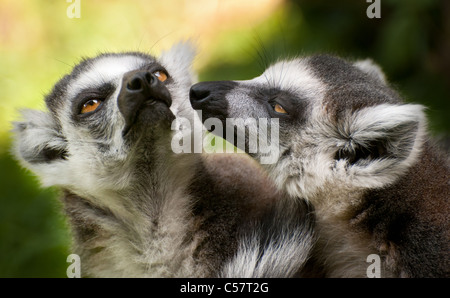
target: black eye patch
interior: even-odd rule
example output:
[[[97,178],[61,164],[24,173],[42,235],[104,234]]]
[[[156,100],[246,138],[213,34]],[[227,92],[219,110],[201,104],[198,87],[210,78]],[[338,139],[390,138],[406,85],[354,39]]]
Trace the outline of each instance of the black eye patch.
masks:
[[[74,120],[78,121],[87,116],[89,116],[88,114],[84,115],[79,113],[81,110],[84,104],[90,100],[98,100],[104,103],[112,94],[116,88],[112,83],[105,83],[97,87],[87,88],[80,91],[75,97],[72,107],[72,113]]]
[[[289,91],[283,90],[279,88],[267,88],[259,86],[253,89],[250,95],[263,105],[265,105],[269,113],[273,118],[288,119],[294,119],[302,122],[306,116],[307,102],[305,99],[300,96]],[[276,105],[280,105],[287,113],[278,113],[275,109]]]

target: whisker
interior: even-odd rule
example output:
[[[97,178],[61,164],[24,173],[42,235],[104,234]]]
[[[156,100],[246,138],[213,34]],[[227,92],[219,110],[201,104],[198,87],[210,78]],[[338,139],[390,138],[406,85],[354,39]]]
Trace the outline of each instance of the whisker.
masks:
[[[260,71],[263,75],[268,85],[271,86],[272,84],[266,72],[264,71],[269,67],[270,61],[270,60],[267,49],[264,44],[261,38],[258,34],[255,33],[254,36],[255,41],[257,45],[255,47],[256,53],[258,57],[258,62],[259,66],[261,69]]]
[[[71,67],[69,68],[73,68],[73,65],[70,64],[56,58],[52,57],[51,59],[52,59],[65,65]]]

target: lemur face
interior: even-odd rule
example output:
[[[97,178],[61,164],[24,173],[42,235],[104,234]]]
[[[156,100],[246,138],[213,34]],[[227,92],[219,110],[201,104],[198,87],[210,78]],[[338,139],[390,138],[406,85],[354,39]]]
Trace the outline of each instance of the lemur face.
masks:
[[[172,101],[167,85],[173,81],[166,70],[155,58],[141,54],[108,54],[85,60],[57,84],[50,95],[46,98],[46,102],[67,143],[63,158],[83,153],[87,156],[91,151],[94,156],[96,150],[103,160],[109,155],[115,156],[118,150],[126,156],[131,146],[136,145],[130,140],[133,135],[143,136],[146,131],[149,136],[154,128],[163,123],[169,123],[174,117],[169,108]]]
[[[330,56],[313,56],[278,62],[270,67],[259,77],[246,81],[205,82],[192,85],[190,93],[190,101],[194,109],[202,111],[203,120],[213,117],[218,118],[225,122],[226,118],[279,118],[279,153],[275,163],[267,166],[278,186],[294,196],[311,196],[328,184],[353,189],[361,187],[380,187],[390,183],[411,164],[419,148],[424,124],[424,117],[421,105],[404,105],[395,91],[388,86],[380,69],[369,60],[352,63]],[[257,159],[261,158],[256,154],[252,154]],[[226,138],[231,142],[235,140]]]
[[[26,165],[38,173],[44,185],[55,185],[62,186],[87,197],[95,194],[83,192],[99,189],[118,190],[125,188],[134,177],[133,169],[139,158],[149,158],[145,152],[150,152],[154,145],[164,136],[170,137],[170,124],[185,104],[189,88],[193,80],[190,68],[193,52],[189,45],[181,44],[162,54],[159,59],[146,54],[134,52],[118,54],[102,54],[94,58],[84,60],[75,67],[72,72],[61,79],[46,98],[46,102],[49,112],[24,111],[25,121],[16,123],[16,148]]]

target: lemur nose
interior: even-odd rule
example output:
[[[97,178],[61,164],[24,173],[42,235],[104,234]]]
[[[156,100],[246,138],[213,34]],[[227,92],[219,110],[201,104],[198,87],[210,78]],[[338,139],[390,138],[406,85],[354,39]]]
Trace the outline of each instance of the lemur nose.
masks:
[[[212,82],[201,82],[203,83],[198,83],[193,85],[190,90],[190,94],[189,94],[191,103],[192,102],[201,102],[206,101],[211,93],[210,84]]]
[[[172,102],[170,93],[164,83],[159,80],[152,72],[145,70],[135,70],[124,74],[122,86],[119,96],[119,102],[123,104],[140,106],[142,102],[151,100],[164,101],[169,107]]]
[[[239,84],[233,81],[212,81],[210,82],[203,82],[195,84],[191,86],[190,93],[190,100],[192,105],[196,105],[214,100],[215,101],[221,100],[225,99],[226,94],[233,89]]]
[[[135,73],[128,81],[126,87],[129,91],[143,91],[144,87],[146,86],[150,86],[154,85],[157,80],[156,76],[147,71],[143,71],[141,72]]]
[[[169,108],[172,103],[171,95],[164,82],[160,81],[154,74],[146,70],[134,70],[124,74],[122,80],[122,86],[117,99],[118,107],[125,120],[125,127],[123,131],[123,135],[127,134],[131,127],[135,122],[141,109],[151,106],[155,109],[161,108],[160,103],[164,103]]]

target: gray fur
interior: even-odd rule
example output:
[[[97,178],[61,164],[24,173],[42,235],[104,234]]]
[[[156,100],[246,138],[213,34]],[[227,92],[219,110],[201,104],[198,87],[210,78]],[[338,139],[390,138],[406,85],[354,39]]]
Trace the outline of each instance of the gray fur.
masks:
[[[82,276],[105,277],[192,277],[219,276],[226,263],[227,276],[238,277],[246,274],[233,268],[248,267],[238,253],[239,243],[257,238],[265,231],[258,224],[279,200],[279,193],[255,162],[243,156],[207,156],[200,154],[174,154],[170,148],[172,135],[171,122],[178,117],[185,117],[196,122],[187,100],[189,87],[196,78],[190,66],[195,52],[189,44],[178,44],[158,58],[142,53],[108,53],[84,60],[56,84],[46,99],[48,111],[23,111],[23,121],[15,123],[15,153],[23,166],[33,171],[45,186],[56,186],[62,188],[64,208],[71,224],[74,241],[73,252],[81,256]],[[129,131],[124,129],[129,118],[124,117],[124,106],[119,106],[121,90],[128,86],[125,78],[131,71],[145,71],[165,70],[169,78],[159,88],[168,90],[170,98],[152,101],[140,108]],[[286,241],[290,255],[284,260],[291,269],[265,267],[262,276],[291,276],[297,268],[301,268],[311,249],[311,218],[304,223],[294,228],[301,229]],[[86,99],[102,99],[102,106],[93,114],[82,115],[78,112]],[[269,256],[276,253],[269,239],[266,246],[252,247],[248,253]],[[303,222],[307,208],[293,215],[286,222]]]
[[[279,62],[269,67],[261,76],[248,81],[199,83],[191,87],[191,103],[194,109],[201,110],[204,119],[209,117],[228,118],[279,118],[280,152],[276,163],[265,166],[278,187],[289,200],[304,198],[314,206],[319,238],[314,254],[316,262],[312,271],[331,277],[366,277],[366,257],[371,254],[379,254],[383,262],[381,276],[427,277],[449,277],[450,220],[448,215],[450,210],[450,171],[447,159],[430,143],[426,128],[426,119],[423,106],[405,103],[393,88],[389,86],[382,70],[370,60],[351,62],[332,56],[320,55]],[[288,114],[274,112],[274,104],[280,104]],[[251,154],[256,160],[260,160],[259,154]]]
[[[315,242],[314,234],[311,233],[313,218],[312,212],[304,214],[304,210],[313,210],[303,200],[294,204],[285,204],[285,202],[278,202],[272,212],[267,215],[266,222],[252,227],[244,236],[239,244],[238,250],[235,256],[231,261],[225,265],[221,275],[223,277],[233,277],[237,276],[254,278],[255,277],[273,277],[281,278],[285,277],[304,276],[304,267],[311,255],[304,253],[311,251],[312,246]],[[298,217],[298,213],[302,215],[301,220],[291,220]],[[290,259],[292,262],[285,261]]]

